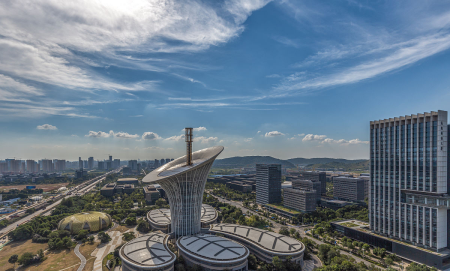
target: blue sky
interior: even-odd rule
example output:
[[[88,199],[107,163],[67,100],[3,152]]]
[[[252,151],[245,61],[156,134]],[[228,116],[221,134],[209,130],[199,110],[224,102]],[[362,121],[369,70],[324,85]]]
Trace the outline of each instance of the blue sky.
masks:
[[[15,157],[23,159],[57,158],[70,160],[89,156],[103,160],[108,154],[125,159],[150,159],[183,155],[182,127],[196,127],[194,150],[218,144],[226,146],[222,157],[252,155],[269,155],[281,158],[306,157],[368,158],[368,144],[369,121],[436,110],[450,110],[450,81],[450,3],[443,1],[268,1],[264,0],[184,1],[141,0],[127,1],[36,1],[30,2],[18,1],[0,1],[0,159]]]

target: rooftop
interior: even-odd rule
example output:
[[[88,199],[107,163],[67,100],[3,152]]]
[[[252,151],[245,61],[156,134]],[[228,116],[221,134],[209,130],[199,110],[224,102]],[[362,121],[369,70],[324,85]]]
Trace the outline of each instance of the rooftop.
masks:
[[[194,236],[185,236],[178,239],[177,243],[182,251],[189,254],[193,254],[198,257],[202,257],[202,260],[223,261],[239,261],[244,259],[248,257],[249,253],[248,249],[236,242],[226,238],[213,235],[205,234],[202,234]]]
[[[160,233],[149,233],[151,234],[144,235],[130,241],[123,246],[120,251],[120,255],[122,259],[126,262],[136,266],[149,267],[158,266],[162,266],[172,264],[175,260],[175,255],[167,248],[168,235]]]
[[[143,182],[147,183],[156,182],[165,179],[168,177],[182,173],[199,167],[208,161],[212,160],[216,157],[223,151],[224,147],[220,146],[216,146],[197,151],[192,153],[192,165],[186,166],[186,156],[181,157],[174,160],[154,170],[144,177]]]
[[[300,252],[305,249],[304,248],[303,244],[295,239],[273,232],[256,228],[251,227],[232,224],[215,224],[211,226],[210,231],[213,232],[222,233],[232,235],[241,238],[258,246],[266,250],[273,251],[271,252],[290,254]]]
[[[170,209],[160,208],[162,209],[157,209],[150,211],[147,215],[148,219],[153,221],[152,222],[159,225],[167,225],[171,223],[171,214]],[[218,215],[216,210],[211,206],[206,204],[202,204],[201,215],[201,222],[206,223],[208,223],[215,220],[216,219]]]

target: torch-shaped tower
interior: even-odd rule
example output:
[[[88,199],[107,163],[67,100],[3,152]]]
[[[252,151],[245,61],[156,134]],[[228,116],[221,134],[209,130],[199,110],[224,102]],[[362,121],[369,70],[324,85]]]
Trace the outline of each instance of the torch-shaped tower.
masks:
[[[169,200],[171,212],[171,228],[176,237],[180,236],[193,235],[199,233],[201,228],[201,213],[203,194],[206,181],[209,171],[216,157],[223,151],[224,147],[220,146],[213,147],[194,152],[192,152],[193,128],[185,128],[186,152],[186,156],[174,160],[154,170],[144,177],[143,182],[148,183],[158,183],[166,192]]]

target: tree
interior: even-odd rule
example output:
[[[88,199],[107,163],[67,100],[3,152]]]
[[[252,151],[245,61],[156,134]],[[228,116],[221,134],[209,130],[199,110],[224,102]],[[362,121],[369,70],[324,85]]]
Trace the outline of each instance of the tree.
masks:
[[[384,260],[387,265],[389,266],[393,264],[394,262],[391,258],[387,258]]]
[[[276,256],[272,258],[272,263],[275,268],[275,270],[280,271],[286,271],[286,269],[282,260],[277,256]]]
[[[137,224],[136,217],[127,217],[125,221],[125,223],[129,226],[135,225]]]
[[[129,233],[124,233],[123,236],[123,240],[125,241],[129,241],[135,238],[134,232],[127,232]]]
[[[80,230],[77,235],[75,239],[77,240],[81,240],[85,238],[86,238],[89,233],[87,230]]]
[[[161,206],[167,205],[167,201],[165,199],[161,198],[160,197],[157,201],[156,199],[155,205],[159,206],[157,207],[163,207]]]
[[[283,227],[280,228],[279,233],[280,234],[288,236],[290,236],[290,232],[289,232],[288,228],[283,226]]]
[[[248,257],[248,266],[249,270],[256,270],[257,268],[257,260],[254,254],[250,254]]]
[[[288,231],[290,231],[290,235],[293,236],[296,234],[294,233],[298,233],[297,232],[294,228],[292,228]]]
[[[419,265],[419,264],[412,262],[407,268],[406,266],[406,271],[437,271],[437,269],[433,267],[431,268],[423,264],[424,265]]]
[[[44,257],[44,251],[41,249],[39,249],[37,253],[37,255],[40,257],[41,261]]]
[[[18,260],[18,257],[20,257],[16,254],[12,255],[11,256],[8,260],[9,263],[14,264],[14,270],[15,268],[15,264]]]
[[[99,235],[97,235],[99,240],[103,243],[105,243],[111,240],[111,237],[106,233],[102,231],[97,234]]]
[[[368,255],[370,252],[370,245],[366,244],[365,243],[362,247],[362,248]]]
[[[142,219],[141,218],[138,222],[137,230],[141,232],[146,233],[150,231],[150,226],[148,222]]]
[[[24,266],[26,266],[32,263],[33,259],[33,254],[29,252],[26,252],[20,256],[18,260],[18,263]]]

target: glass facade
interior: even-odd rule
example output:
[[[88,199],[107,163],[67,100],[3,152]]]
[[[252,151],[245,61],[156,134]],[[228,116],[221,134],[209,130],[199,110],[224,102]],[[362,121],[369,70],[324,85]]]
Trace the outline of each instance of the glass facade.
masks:
[[[442,243],[438,244],[438,230],[443,227],[438,226],[438,206],[442,206],[437,196],[448,193],[447,188],[447,112],[440,111],[370,122],[370,168],[369,217],[371,229],[376,233],[433,249],[439,249],[443,247]],[[443,164],[438,161],[445,162],[445,168],[437,166]]]

